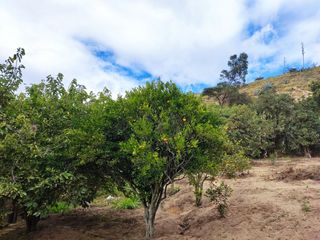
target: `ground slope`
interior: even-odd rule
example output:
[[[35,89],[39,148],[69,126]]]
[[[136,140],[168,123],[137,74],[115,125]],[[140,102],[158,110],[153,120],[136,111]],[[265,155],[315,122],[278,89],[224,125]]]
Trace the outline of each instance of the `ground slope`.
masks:
[[[246,92],[249,96],[254,96],[257,91],[262,88],[265,84],[270,83],[276,87],[277,92],[282,93],[286,93],[290,94],[293,98],[298,99],[309,96],[311,94],[310,89],[310,85],[312,81],[320,81],[320,67],[314,67],[316,68],[309,69],[302,72],[298,72],[288,73],[282,75],[261,80],[257,80],[241,88],[240,92]]]
[[[219,218],[214,205],[204,199],[203,207],[197,209],[194,205],[192,190],[183,179],[179,184],[181,191],[164,201],[158,213],[156,222],[156,234],[155,239],[159,240],[190,239],[216,240],[225,239],[229,240],[284,239],[292,240],[305,239],[311,240],[320,239],[320,184],[319,180],[312,180],[308,179],[311,174],[303,174],[313,168],[320,174],[320,158],[315,158],[311,160],[307,159],[289,160],[278,162],[274,166],[269,162],[256,162],[249,175],[245,177],[231,180],[224,180],[234,189],[230,201],[230,210],[226,218]],[[29,236],[24,235],[23,225],[19,223],[8,228],[0,230],[0,240],[22,239],[45,240],[60,240],[64,239],[73,240],[143,239],[144,232],[143,209],[129,210],[116,210],[103,206],[95,206],[87,210],[78,209],[66,215],[55,215],[41,222],[39,231]]]

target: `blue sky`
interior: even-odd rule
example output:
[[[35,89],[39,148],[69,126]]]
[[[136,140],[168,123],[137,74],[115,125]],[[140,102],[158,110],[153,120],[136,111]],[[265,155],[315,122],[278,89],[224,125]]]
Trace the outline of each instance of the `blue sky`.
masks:
[[[175,82],[185,91],[201,92],[204,87],[213,86],[218,83],[221,70],[225,68],[230,55],[247,52],[249,56],[249,73],[246,80],[249,82],[260,76],[267,77],[282,73],[284,56],[288,67],[301,67],[301,42],[304,42],[306,54],[306,64],[320,63],[320,0],[197,0],[172,1],[142,0],[133,1],[129,0],[47,0],[39,1],[17,0],[1,0],[0,5],[0,60],[3,60],[14,52],[17,47],[24,47],[26,51],[24,79],[26,85],[38,82],[50,74],[54,75],[61,72],[65,75],[65,84],[76,78],[90,90],[98,91],[106,87],[110,89],[114,96],[122,94],[127,90],[159,77],[166,81],[171,80]]]

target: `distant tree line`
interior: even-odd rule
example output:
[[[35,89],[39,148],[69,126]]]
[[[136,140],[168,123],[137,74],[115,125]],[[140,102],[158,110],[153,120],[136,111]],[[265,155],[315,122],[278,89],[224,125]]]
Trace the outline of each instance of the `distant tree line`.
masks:
[[[310,87],[313,94],[309,97],[297,101],[287,94],[279,94],[273,85],[267,84],[257,92],[255,98],[251,98],[247,94],[239,92],[240,88],[239,85],[234,85],[232,81],[219,83],[216,87],[204,89],[203,95],[209,96],[215,99],[220,106],[220,110],[225,117],[228,137],[234,142],[242,146],[247,156],[254,158],[258,158],[270,156],[289,155],[304,155],[311,157],[312,153],[316,154],[320,152],[320,103],[319,99],[320,93],[320,84],[317,82],[312,83]],[[247,73],[246,69],[235,64],[230,66],[233,68],[242,69],[242,77]],[[247,66],[243,64],[240,66]]]

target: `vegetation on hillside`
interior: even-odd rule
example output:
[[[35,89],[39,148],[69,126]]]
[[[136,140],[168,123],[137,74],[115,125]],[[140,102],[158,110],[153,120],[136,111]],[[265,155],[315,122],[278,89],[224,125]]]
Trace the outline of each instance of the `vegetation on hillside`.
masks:
[[[315,67],[307,69],[303,71],[299,71],[289,72],[282,75],[265,79],[257,80],[246,85],[241,87],[240,92],[245,93],[252,97],[256,97],[258,92],[262,89],[269,85],[273,86],[276,89],[277,93],[289,94],[293,98],[298,100],[299,99],[306,98],[312,94],[312,92],[310,88],[310,84],[315,81],[320,81],[320,67]]]

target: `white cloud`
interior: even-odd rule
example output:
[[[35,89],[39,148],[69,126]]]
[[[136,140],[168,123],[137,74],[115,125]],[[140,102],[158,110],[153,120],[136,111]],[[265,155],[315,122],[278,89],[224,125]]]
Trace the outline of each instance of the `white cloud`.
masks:
[[[44,0],[40,1],[14,0],[2,0],[0,4],[0,50],[2,59],[12,54],[17,47],[25,47],[27,54],[24,62],[27,67],[24,80],[28,83],[37,82],[49,74],[63,73],[69,81],[73,78],[77,78],[81,84],[85,84],[89,89],[97,91],[107,86],[115,95],[140,84],[136,79],[105,69],[105,62],[94,55],[80,40],[90,40],[98,43],[100,48],[110,50],[114,53],[117,64],[150,72],[153,76],[160,76],[167,80],[171,79],[183,86],[201,83],[214,84],[218,81],[220,72],[225,66],[228,58],[231,54],[245,51],[249,53],[252,70],[267,70],[278,67],[284,55],[292,62],[297,61],[300,56],[293,50],[295,45],[298,52],[300,41],[305,42],[308,61],[320,62],[319,55],[320,30],[317,24],[320,20],[317,0],[276,0],[272,1],[260,0],[251,1],[245,0],[226,0],[222,1],[202,0],[197,1],[189,0],[182,1],[130,0]],[[250,22],[261,27],[253,36],[246,35],[246,28]],[[262,67],[259,63],[263,57],[274,57],[274,62]],[[269,33],[277,37],[270,42],[264,42]]]

